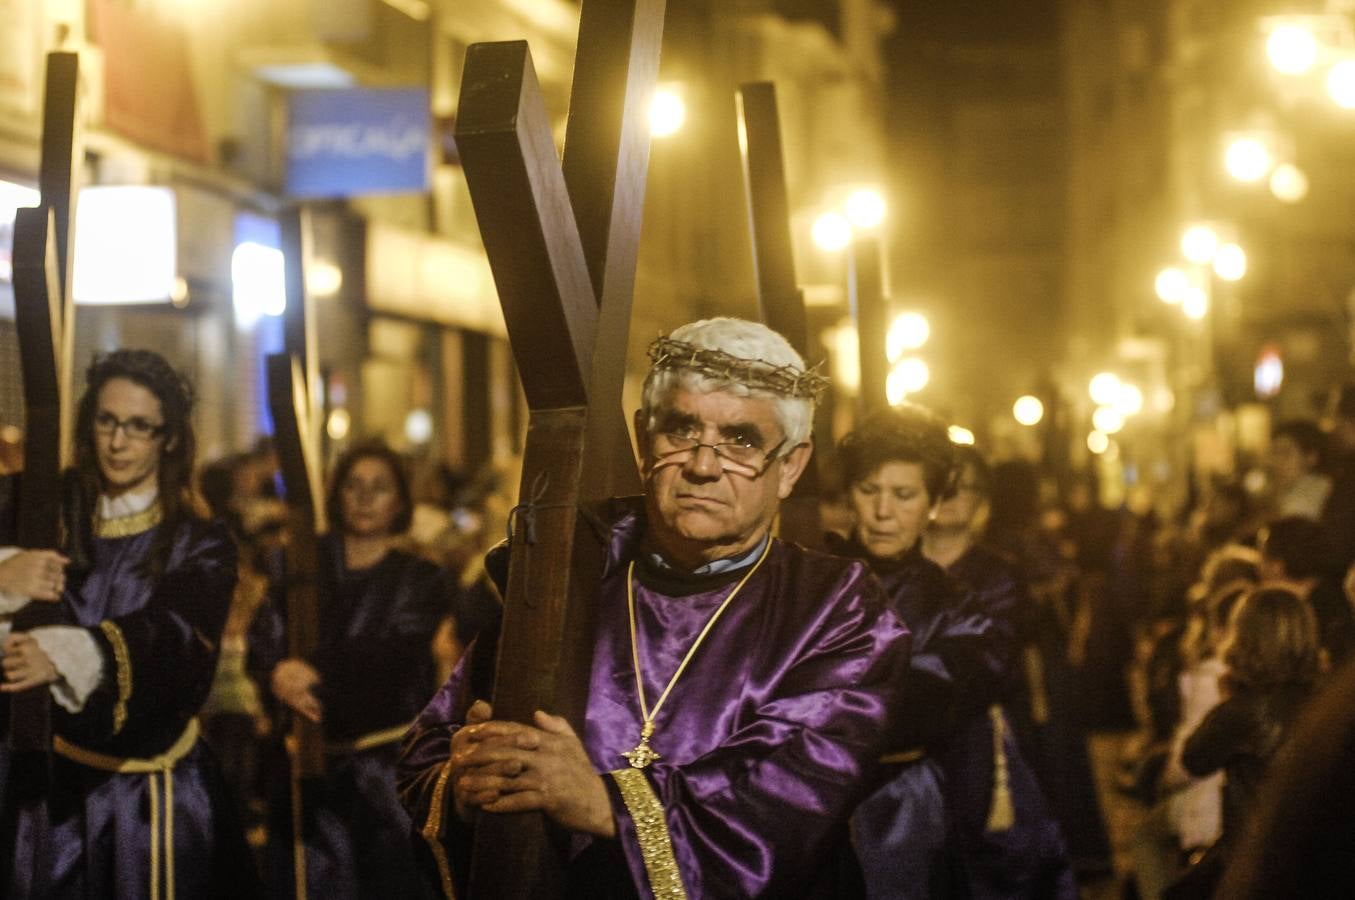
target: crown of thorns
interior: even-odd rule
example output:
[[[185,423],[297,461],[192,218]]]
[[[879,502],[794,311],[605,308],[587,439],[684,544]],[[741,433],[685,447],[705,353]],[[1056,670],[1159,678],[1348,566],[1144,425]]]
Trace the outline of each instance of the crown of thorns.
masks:
[[[749,359],[734,356],[721,350],[704,348],[666,337],[659,337],[648,347],[648,354],[653,369],[688,370],[710,377],[742,384],[750,388],[764,390],[784,396],[817,400],[828,387],[828,379],[820,374],[817,366],[802,370],[789,365],[776,365],[761,359]]]

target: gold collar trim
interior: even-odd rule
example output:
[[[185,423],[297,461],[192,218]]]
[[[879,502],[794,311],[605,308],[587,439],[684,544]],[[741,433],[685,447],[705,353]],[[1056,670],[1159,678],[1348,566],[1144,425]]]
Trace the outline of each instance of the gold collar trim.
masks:
[[[163,517],[161,505],[157,502],[141,512],[126,516],[109,519],[96,518],[94,528],[95,536],[101,538],[117,538],[133,536],[149,530],[159,524]]]

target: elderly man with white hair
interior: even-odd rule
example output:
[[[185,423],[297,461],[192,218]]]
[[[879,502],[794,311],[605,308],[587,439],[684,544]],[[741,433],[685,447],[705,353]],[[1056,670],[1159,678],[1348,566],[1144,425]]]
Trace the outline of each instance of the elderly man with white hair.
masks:
[[[636,420],[646,494],[612,502],[604,513],[609,530],[584,728],[580,734],[548,711],[537,712],[533,726],[496,720],[473,671],[493,671],[475,659],[494,651],[494,636],[483,637],[417,721],[406,743],[401,773],[402,795],[457,890],[464,886],[466,851],[478,817],[539,809],[574,836],[566,895],[598,897],[829,897],[859,892],[861,880],[847,841],[847,818],[863,796],[908,652],[908,631],[886,607],[878,585],[862,564],[813,553],[773,537],[773,520],[812,454],[810,431],[815,399],[825,384],[780,335],[757,323],[721,317],[684,326],[650,346],[651,367]]]

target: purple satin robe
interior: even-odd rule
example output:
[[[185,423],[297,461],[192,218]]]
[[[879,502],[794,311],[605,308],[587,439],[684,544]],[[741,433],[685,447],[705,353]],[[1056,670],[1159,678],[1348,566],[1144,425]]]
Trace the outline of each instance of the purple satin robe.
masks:
[[[143,899],[150,894],[152,848],[151,801],[155,795],[161,824],[158,873],[161,897],[168,897],[164,823],[172,790],[174,886],[178,897],[247,898],[259,894],[259,882],[225,785],[207,746],[199,739],[172,768],[172,776],[103,771],[54,754],[51,780],[26,777],[35,761],[14,758],[6,812],[7,897]],[[69,623],[89,629],[104,656],[103,680],[76,715],[53,704],[53,732],[82,748],[112,757],[146,759],[165,752],[177,741],[206,698],[216,666],[218,648],[236,578],[236,549],[224,526],[194,520],[180,527],[164,573],[155,579],[143,568],[159,525],[129,537],[93,539],[90,569],[72,574],[62,601]]]
[[[908,631],[883,604],[878,585],[863,566],[773,540],[769,556],[718,621],[658,715],[652,746],[662,757],[642,772],[660,803],[687,897],[839,896],[850,863],[845,821],[866,790],[878,757],[897,674],[907,663]],[[631,508],[613,527],[599,599],[600,608],[583,742],[599,774],[628,766],[620,754],[636,746],[642,723],[633,670],[627,612],[627,567],[637,553],[644,525],[641,511]],[[738,574],[703,583],[665,577],[637,564],[635,595],[641,664],[648,701],[654,703],[707,619],[729,592]],[[403,796],[418,828],[426,825],[451,738],[472,698],[470,666],[457,671],[424,711],[406,740],[400,775]],[[577,839],[569,876],[572,895],[650,897],[651,892],[633,820],[611,777],[605,776],[619,834],[615,840]],[[469,827],[458,821],[445,794],[442,832],[456,881],[464,879]]]

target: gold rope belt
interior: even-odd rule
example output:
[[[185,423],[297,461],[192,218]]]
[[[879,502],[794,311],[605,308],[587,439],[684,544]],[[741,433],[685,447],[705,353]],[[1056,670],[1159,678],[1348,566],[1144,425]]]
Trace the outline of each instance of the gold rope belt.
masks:
[[[165,897],[169,900],[175,898],[173,827],[174,814],[173,795],[173,768],[195,745],[199,736],[199,721],[195,718],[190,720],[184,731],[172,746],[162,753],[150,758],[124,758],[101,753],[77,746],[58,736],[53,737],[53,748],[56,753],[78,764],[106,772],[149,775],[151,845],[150,850],[150,900],[160,900],[161,807],[159,782],[163,780],[164,794],[163,840],[165,859]]]
[[[354,739],[342,741],[326,741],[324,749],[326,754],[333,755],[341,755],[354,753],[382,746],[399,741],[412,726],[413,722],[408,722],[377,731],[362,735]]]
[[[919,761],[925,757],[926,753],[924,748],[915,748],[906,751],[896,752],[887,754],[880,757],[879,762],[883,764],[907,764]]]

